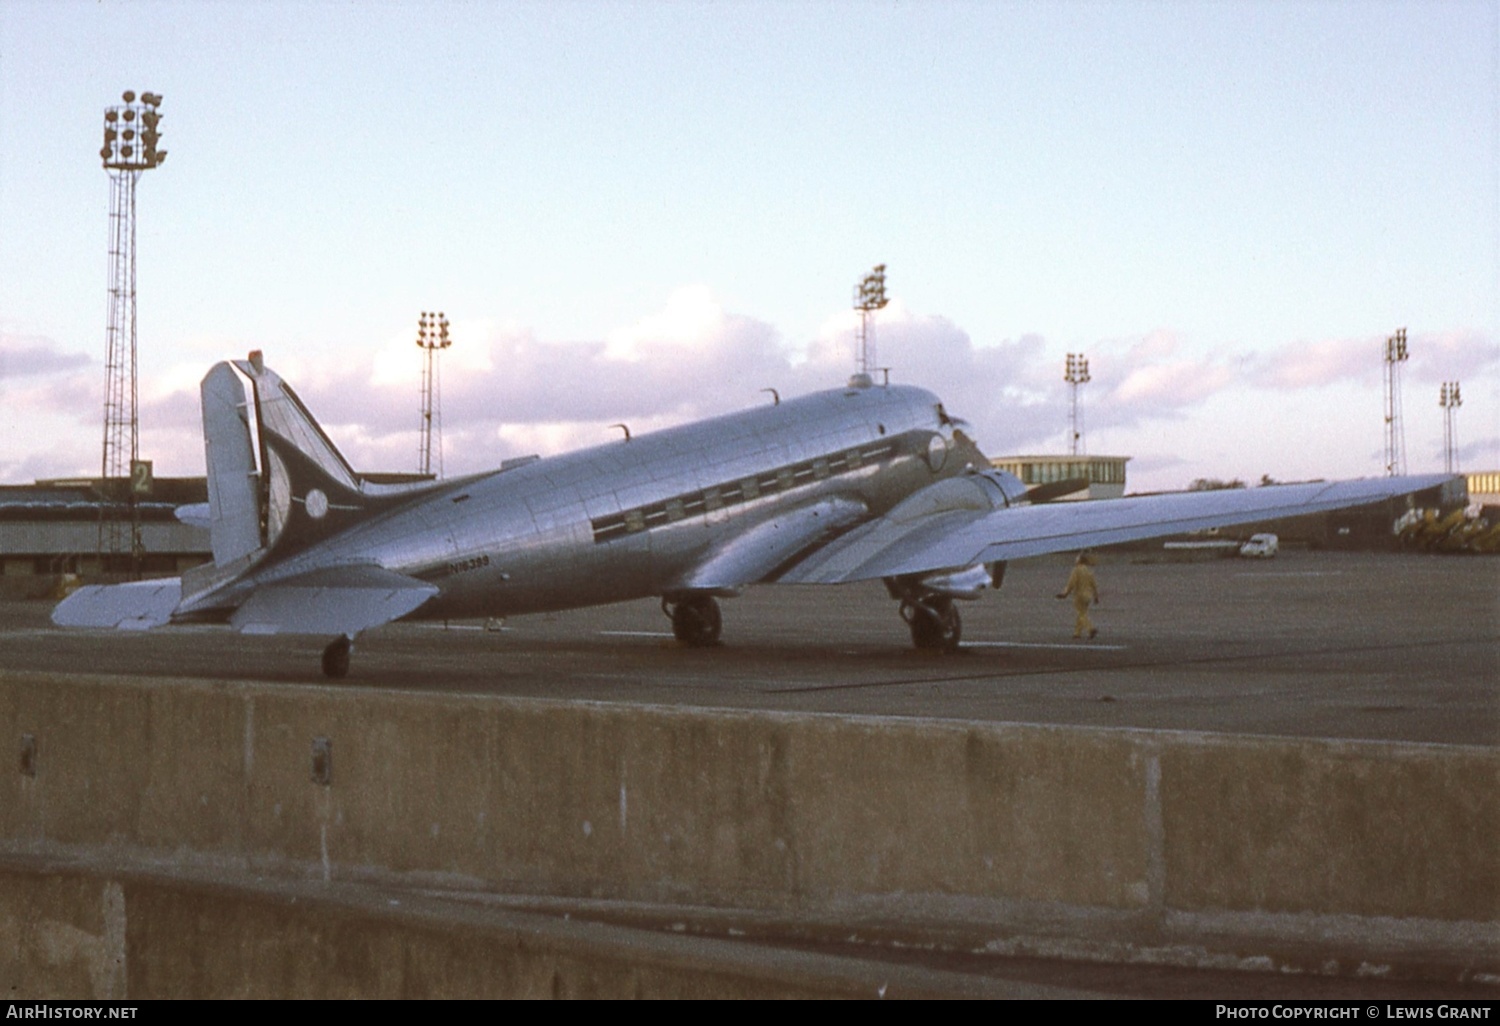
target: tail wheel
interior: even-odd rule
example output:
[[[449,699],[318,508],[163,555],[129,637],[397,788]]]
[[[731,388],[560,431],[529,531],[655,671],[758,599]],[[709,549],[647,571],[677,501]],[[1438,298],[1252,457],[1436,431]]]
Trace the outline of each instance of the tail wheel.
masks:
[[[327,678],[340,679],[346,676],[349,668],[352,648],[352,639],[346,636],[340,636],[327,646],[322,655],[322,672]]]
[[[688,647],[708,647],[718,644],[722,625],[721,613],[717,601],[710,596],[700,595],[686,598],[676,603],[670,611],[674,636]]]
[[[901,615],[910,628],[914,646],[920,650],[945,651],[949,652],[957,650],[961,637],[961,616],[952,599],[942,596],[930,596],[919,602],[902,602]]]

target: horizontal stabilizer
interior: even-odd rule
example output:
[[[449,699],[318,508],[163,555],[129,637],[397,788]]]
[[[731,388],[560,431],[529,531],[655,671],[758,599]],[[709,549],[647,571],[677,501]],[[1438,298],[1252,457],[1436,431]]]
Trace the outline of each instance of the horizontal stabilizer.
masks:
[[[197,503],[188,505],[178,506],[174,511],[175,518],[181,523],[211,531],[213,522],[210,503]]]
[[[395,620],[418,608],[439,590],[435,585],[370,564],[328,567],[259,587],[230,617],[230,624],[241,632],[251,634],[301,634],[353,636],[367,629]]]
[[[168,623],[181,598],[181,582],[179,578],[169,578],[110,585],[91,585],[80,588],[53,608],[52,620],[55,625],[66,627],[115,628],[125,630],[145,630]]]

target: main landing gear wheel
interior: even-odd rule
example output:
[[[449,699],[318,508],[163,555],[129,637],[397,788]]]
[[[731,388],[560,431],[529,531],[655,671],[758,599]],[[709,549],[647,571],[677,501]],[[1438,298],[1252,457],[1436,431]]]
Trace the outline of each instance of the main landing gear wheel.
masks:
[[[352,646],[352,639],[346,636],[339,636],[325,648],[322,657],[322,672],[327,677],[337,679],[345,677],[349,669]]]
[[[689,647],[708,647],[718,644],[722,625],[721,613],[717,601],[709,595],[694,595],[680,600],[671,606],[669,614],[672,621],[674,637]],[[668,604],[664,601],[664,611]]]
[[[958,649],[961,636],[961,617],[952,599],[942,596],[934,596],[918,602],[903,601],[900,610],[901,616],[909,625],[914,646],[920,650],[952,652]]]

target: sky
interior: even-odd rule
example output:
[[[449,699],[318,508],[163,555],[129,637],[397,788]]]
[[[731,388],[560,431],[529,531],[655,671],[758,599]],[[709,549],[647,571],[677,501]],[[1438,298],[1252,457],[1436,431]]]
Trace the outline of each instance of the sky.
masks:
[[[126,89],[161,93],[163,164],[137,183],[141,454],[161,477],[203,474],[197,383],[214,362],[261,349],[360,470],[418,469],[422,311],[445,312],[454,344],[441,357],[442,468],[451,475],[614,440],[618,421],[640,432],[812,390],[840,386],[855,367],[853,287],[875,263],[887,264],[889,304],[876,319],[878,360],[893,380],[935,390],[991,456],[1068,451],[1067,353],[1085,354],[1093,379],[1079,390],[1087,452],[1129,456],[1129,491],[1181,489],[1197,478],[1303,480],[1384,473],[1384,339],[1406,327],[1411,358],[1399,369],[1408,470],[1443,470],[1441,383],[1459,380],[1458,459],[1463,470],[1500,469],[1500,0],[1161,2],[439,2],[7,0],[0,4],[0,483],[99,473],[102,451],[109,180],[98,159],[104,112]]]

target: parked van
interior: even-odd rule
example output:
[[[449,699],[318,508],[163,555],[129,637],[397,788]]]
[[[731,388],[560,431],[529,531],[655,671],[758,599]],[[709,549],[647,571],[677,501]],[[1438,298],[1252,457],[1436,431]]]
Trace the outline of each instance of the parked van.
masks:
[[[1254,535],[1239,548],[1239,556],[1253,558],[1270,558],[1276,555],[1279,545],[1277,535],[1269,533],[1259,533]]]

